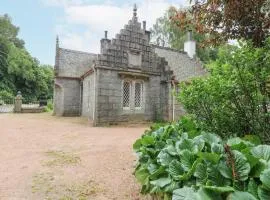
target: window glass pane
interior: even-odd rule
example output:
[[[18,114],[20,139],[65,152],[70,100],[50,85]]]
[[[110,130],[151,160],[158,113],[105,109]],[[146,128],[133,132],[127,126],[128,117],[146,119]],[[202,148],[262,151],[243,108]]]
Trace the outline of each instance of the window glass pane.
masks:
[[[142,85],[141,83],[135,83],[135,107],[142,107]]]
[[[124,82],[123,87],[123,107],[130,107],[130,83],[128,82]]]

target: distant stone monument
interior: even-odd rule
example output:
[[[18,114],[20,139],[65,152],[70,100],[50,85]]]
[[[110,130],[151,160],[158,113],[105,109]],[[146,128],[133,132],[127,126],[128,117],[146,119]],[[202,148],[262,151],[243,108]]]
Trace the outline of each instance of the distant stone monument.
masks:
[[[14,112],[17,113],[21,113],[22,109],[22,96],[20,91],[19,90],[15,98],[14,107]]]

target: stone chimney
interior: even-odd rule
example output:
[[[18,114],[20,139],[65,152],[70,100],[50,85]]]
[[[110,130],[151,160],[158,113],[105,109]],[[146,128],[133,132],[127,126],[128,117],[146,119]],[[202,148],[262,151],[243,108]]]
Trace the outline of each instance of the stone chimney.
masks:
[[[105,31],[104,37],[105,38],[101,39],[101,46],[100,53],[103,54],[106,48],[107,50],[108,48],[108,47],[111,42],[112,41],[108,39],[108,31]]]
[[[146,30],[146,21],[143,21],[143,30]]]
[[[184,44],[184,50],[188,55],[190,58],[194,58],[196,55],[196,43],[192,38],[192,32],[190,29],[187,33],[187,40]]]

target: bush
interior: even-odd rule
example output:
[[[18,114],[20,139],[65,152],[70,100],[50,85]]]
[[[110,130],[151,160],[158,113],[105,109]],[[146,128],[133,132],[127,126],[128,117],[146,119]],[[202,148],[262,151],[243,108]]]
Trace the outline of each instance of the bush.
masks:
[[[45,108],[45,112],[49,112],[53,111],[53,101],[51,99],[47,101],[47,106]]]
[[[269,54],[270,50],[270,38],[263,48],[255,48],[248,44],[242,44],[240,48],[233,47],[227,48],[223,47],[219,52],[218,59],[210,63],[208,67],[210,75],[206,77],[195,79],[189,84],[185,83],[181,83],[181,91],[178,99],[184,106],[188,113],[193,114],[201,127],[205,130],[216,133],[223,137],[235,135],[241,137],[246,134],[254,134],[259,135],[264,142],[270,142],[270,109],[270,58]]]
[[[154,195],[157,199],[187,200],[223,200],[227,199],[234,200],[257,200],[270,200],[270,146],[266,145],[260,145],[260,139],[253,135],[248,135],[242,138],[236,137],[228,139],[224,142],[218,135],[202,131],[196,127],[195,123],[184,117],[179,123],[172,124],[146,131],[144,135],[134,143],[133,148],[138,156],[138,162],[134,173],[136,178],[142,185],[141,193]]]
[[[9,103],[13,101],[14,99],[14,98],[13,94],[5,90],[1,91],[0,92],[0,102],[2,102],[2,104],[7,103]]]

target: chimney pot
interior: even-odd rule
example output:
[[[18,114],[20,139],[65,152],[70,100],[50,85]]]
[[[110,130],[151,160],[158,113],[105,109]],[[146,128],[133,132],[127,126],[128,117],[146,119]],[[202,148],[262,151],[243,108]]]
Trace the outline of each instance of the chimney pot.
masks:
[[[190,58],[194,58],[196,55],[196,43],[192,38],[192,30],[189,30],[187,33],[187,40],[184,44],[184,51],[187,53]]]
[[[105,39],[107,39],[108,31],[105,31]]]
[[[192,41],[192,30],[188,30],[187,35],[187,41]]]

